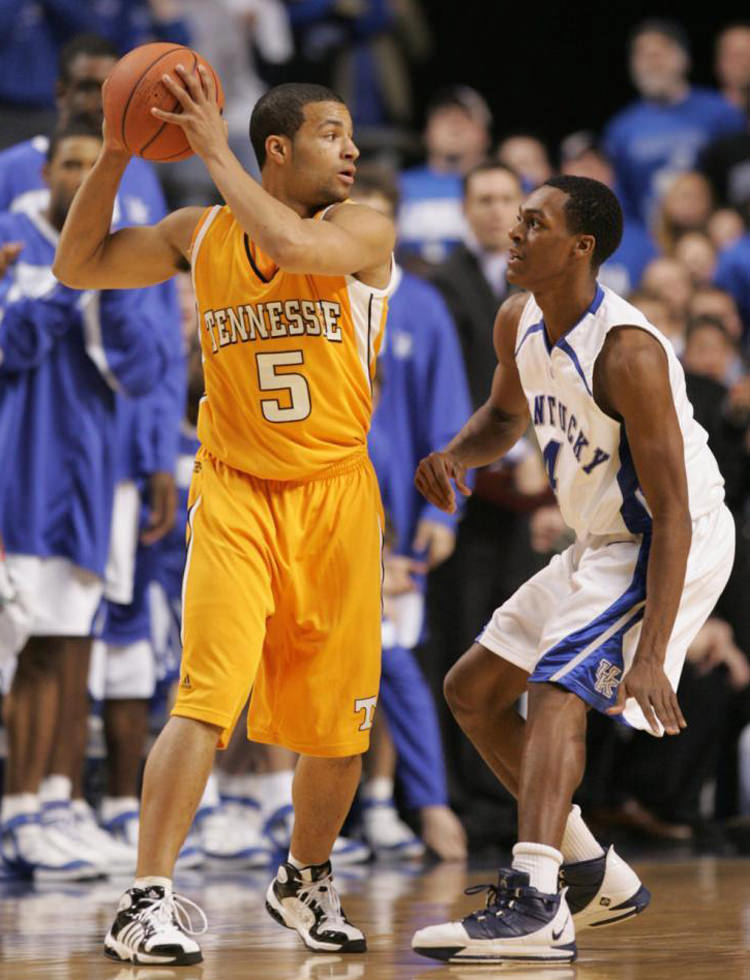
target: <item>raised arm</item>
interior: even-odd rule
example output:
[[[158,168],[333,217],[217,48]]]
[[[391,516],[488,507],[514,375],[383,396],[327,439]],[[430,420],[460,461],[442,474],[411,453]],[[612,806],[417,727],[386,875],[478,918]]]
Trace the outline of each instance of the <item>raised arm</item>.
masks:
[[[451,479],[465,496],[470,492],[463,479],[468,468],[486,465],[504,455],[522,435],[529,423],[528,405],[521,384],[514,356],[517,330],[521,313],[527,299],[526,295],[515,295],[504,302],[497,315],[493,333],[494,348],[498,359],[488,400],[473,414],[460,431],[443,450],[432,453],[420,462],[415,477],[416,488],[434,505],[450,513],[455,510],[456,502]]]
[[[642,630],[632,666],[620,686],[617,705],[610,713],[621,713],[629,696],[636,699],[653,731],[658,734],[657,718],[669,734],[677,734],[685,725],[676,696],[664,672],[664,660],[681,599],[692,534],[683,441],[672,395],[666,354],[657,340],[637,327],[623,327],[611,332],[597,361],[594,380],[595,397],[605,411],[623,423],[639,483],[653,517],[652,536],[647,569],[646,602]]]
[[[269,194],[244,169],[228,145],[225,126],[218,107],[213,79],[201,66],[198,76],[179,70],[184,87],[165,74],[164,82],[180,104],[181,112],[171,113],[156,109],[152,110],[158,118],[182,126],[191,146],[202,158],[214,182],[238,222],[248,235],[281,268],[288,271],[322,275],[360,275],[375,286],[386,286],[391,254],[395,241],[395,228],[388,218],[363,205],[351,205],[333,208],[324,221],[301,217],[293,209]],[[377,283],[378,274],[386,280]]]
[[[110,228],[116,193],[130,156],[115,139],[108,136],[105,123],[105,143],[100,157],[77,191],[64,225],[53,266],[54,275],[66,285],[78,289],[100,289],[141,287],[163,282],[181,269],[188,268],[190,244],[193,232],[204,210],[197,207],[184,208],[169,215],[156,225],[124,228],[112,234]]]

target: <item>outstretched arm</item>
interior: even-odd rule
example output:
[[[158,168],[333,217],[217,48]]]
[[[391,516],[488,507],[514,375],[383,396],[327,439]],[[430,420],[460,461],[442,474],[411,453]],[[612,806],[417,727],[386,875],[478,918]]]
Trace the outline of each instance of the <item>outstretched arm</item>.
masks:
[[[153,114],[164,121],[181,126],[192,148],[203,160],[214,182],[242,228],[279,267],[287,271],[323,275],[339,275],[375,272],[382,267],[389,268],[396,232],[391,221],[368,207],[356,205],[333,209],[326,221],[300,217],[293,209],[270,195],[244,169],[228,145],[225,125],[218,107],[214,80],[200,65],[197,76],[177,68],[183,86],[165,74],[163,82],[180,104],[181,112],[171,113],[154,108]],[[331,132],[334,138],[350,138],[345,134]]]
[[[527,297],[519,294],[506,300],[498,312],[494,328],[494,345],[498,360],[488,400],[471,417],[456,436],[443,450],[432,453],[420,462],[415,478],[416,487],[432,503],[451,514],[456,509],[456,502],[451,479],[465,496],[471,493],[463,479],[468,468],[486,465],[500,457],[512,447],[524,432],[529,422],[528,406],[520,381],[514,355],[518,322]]]
[[[654,733],[659,734],[659,721],[669,734],[678,734],[685,724],[676,696],[664,672],[664,660],[681,599],[692,534],[683,441],[672,395],[666,354],[657,340],[638,327],[623,327],[611,332],[598,359],[595,372],[595,397],[605,411],[623,423],[638,479],[652,515],[652,536],[647,569],[646,602],[642,630],[632,666],[620,686],[617,704],[609,713],[621,713],[629,696],[636,699]]]
[[[189,249],[193,232],[204,210],[198,207],[184,208],[169,215],[156,225],[124,228],[112,234],[110,228],[116,193],[130,156],[118,141],[107,134],[105,122],[104,146],[101,155],[77,192],[63,227],[53,266],[54,275],[67,286],[78,289],[101,289],[142,287],[165,281],[182,268],[187,268]]]

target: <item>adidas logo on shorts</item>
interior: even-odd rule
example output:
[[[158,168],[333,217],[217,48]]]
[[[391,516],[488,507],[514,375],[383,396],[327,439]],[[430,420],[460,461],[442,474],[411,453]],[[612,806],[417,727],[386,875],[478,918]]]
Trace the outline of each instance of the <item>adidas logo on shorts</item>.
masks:
[[[189,674],[185,674],[181,681],[180,686],[186,689],[191,689],[192,686]]]

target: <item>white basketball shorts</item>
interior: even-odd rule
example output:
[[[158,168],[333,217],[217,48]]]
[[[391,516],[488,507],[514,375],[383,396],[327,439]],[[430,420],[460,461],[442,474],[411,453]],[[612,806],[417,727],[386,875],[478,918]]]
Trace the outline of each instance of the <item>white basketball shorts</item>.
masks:
[[[101,640],[95,640],[92,647],[88,684],[90,694],[95,700],[150,699],[154,694],[156,683],[156,674],[153,648],[149,640],[140,640],[125,645],[106,643]]]
[[[615,703],[619,684],[632,662],[640,635],[646,599],[646,574],[651,536],[637,535],[629,539],[621,536],[591,537],[573,544],[522,586],[494,614],[476,642],[530,674],[530,682],[553,682],[569,689],[602,713]],[[729,578],[734,558],[735,532],[732,514],[724,505],[695,520],[682,598],[665,659],[665,672],[676,691],[688,648],[713,609]],[[635,699],[628,699],[622,719],[634,728],[650,730]]]
[[[132,604],[139,527],[140,496],[137,485],[132,481],[121,481],[115,487],[108,557],[105,572],[105,596],[109,601],[124,605]]]
[[[6,559],[9,574],[26,616],[25,631],[27,636],[56,636],[85,637],[91,634],[93,623],[102,598],[103,582],[98,576],[64,558],[9,554]]]

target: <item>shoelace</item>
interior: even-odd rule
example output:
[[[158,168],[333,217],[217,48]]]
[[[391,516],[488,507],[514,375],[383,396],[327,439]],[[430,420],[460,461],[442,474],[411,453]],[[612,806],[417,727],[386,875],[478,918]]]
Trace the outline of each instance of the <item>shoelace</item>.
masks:
[[[465,889],[464,894],[471,895],[487,892],[487,896],[484,909],[473,912],[465,918],[481,920],[488,914],[493,914],[499,917],[503,915],[506,910],[512,908],[516,895],[507,891],[499,892],[496,885],[489,883],[483,883]]]
[[[173,917],[183,932],[189,935],[196,936],[204,934],[208,928],[208,922],[204,912],[196,903],[186,897],[172,893],[166,895],[162,898],[151,901],[148,906],[137,914],[137,918],[147,921],[152,918],[160,924],[172,924]],[[195,909],[203,923],[198,929],[194,928],[189,909]]]
[[[297,894],[297,898],[313,910],[320,908],[328,919],[341,922],[345,921],[339,898],[332,884],[332,879],[329,877],[318,882],[314,882],[304,888]]]

